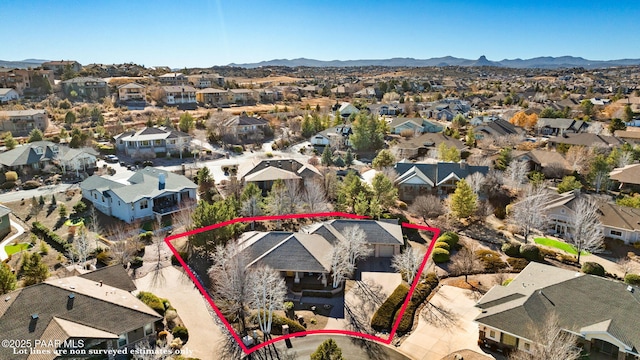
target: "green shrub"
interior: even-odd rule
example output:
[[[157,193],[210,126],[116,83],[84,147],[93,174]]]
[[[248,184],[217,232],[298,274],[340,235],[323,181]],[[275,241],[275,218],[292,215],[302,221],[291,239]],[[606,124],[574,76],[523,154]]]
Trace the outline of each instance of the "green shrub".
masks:
[[[486,249],[475,250],[475,255],[483,264],[485,271],[490,272],[496,272],[502,269],[507,267],[507,263],[502,260],[501,254],[495,251],[490,250]]]
[[[547,257],[550,258],[556,258],[558,254],[556,251],[548,248],[543,247],[539,247],[542,259],[543,258]]]
[[[109,265],[111,264],[112,258],[109,252],[103,251],[96,255],[96,260],[104,265],[108,266]]]
[[[524,244],[520,246],[520,257],[521,257],[530,261],[541,261],[542,259],[542,255],[538,246],[531,244]]]
[[[143,263],[143,258],[138,256],[136,256],[130,261],[131,267],[136,268],[141,267]]]
[[[280,316],[276,314],[273,314],[272,324],[272,328],[271,333],[277,335],[282,335],[282,325],[288,325],[290,333],[300,332],[304,332],[306,329],[299,322]],[[253,314],[250,319],[250,322],[257,323],[257,314]]]
[[[445,242],[449,245],[451,249],[455,248],[459,240],[459,236],[456,234],[452,232],[445,232],[436,240],[438,241]]]
[[[523,258],[519,258],[509,257],[508,259],[507,257],[507,262],[512,269],[513,271],[518,272],[522,271],[529,263],[529,261]]]
[[[432,252],[432,258],[435,263],[442,263],[446,262],[450,260],[450,254],[448,250],[440,248],[434,248]]]
[[[504,286],[508,286],[513,280],[513,278],[509,279],[504,280],[502,284],[500,285]]]
[[[177,266],[181,265],[176,256],[174,255],[171,256],[171,261],[172,265],[176,265]],[[188,259],[188,253],[179,251],[178,253],[181,258],[185,261]]]
[[[1,187],[3,189],[12,189],[16,186],[15,182],[11,181],[6,181],[8,182],[4,182]]]
[[[138,293],[137,298],[155,311],[163,317],[167,309],[166,310],[163,300],[154,294],[149,292],[142,291]]]
[[[175,326],[172,330],[172,335],[176,338],[180,338],[182,341],[184,343],[188,341],[189,336],[187,328],[182,326]]]
[[[436,248],[440,248],[444,249],[448,251],[450,251],[450,247],[448,243],[441,241],[437,241],[435,245],[434,244],[434,249]]]
[[[377,331],[390,331],[393,324],[393,320],[397,311],[399,310],[407,296],[409,290],[410,288],[402,282],[376,311],[371,320],[371,327]]]
[[[640,286],[640,274],[627,274],[624,278],[624,282],[627,284],[636,286]]]
[[[284,309],[288,311],[292,310],[294,307],[294,303],[290,301],[288,301],[284,303]]]
[[[431,293],[434,288],[439,284],[436,275],[433,273],[429,273],[424,280],[421,281],[416,287],[401,319],[397,329],[398,333],[403,334],[408,332],[412,329],[415,316],[415,313],[420,305],[424,302]]]
[[[139,237],[140,241],[148,245],[152,243],[153,236],[153,232],[149,231],[147,231],[145,232],[140,234]]]
[[[32,222],[32,233],[40,237],[45,241],[57,251],[64,254],[68,252],[71,249],[72,245],[41,223],[36,221]]]
[[[5,181],[10,182],[15,182],[19,179],[18,178],[17,172],[13,171],[9,171],[5,173]]]
[[[243,152],[244,151],[242,146],[238,145],[234,145],[232,149],[232,151],[238,154],[242,154]]]
[[[40,187],[40,183],[37,181],[33,180],[29,180],[25,182],[24,182],[22,186],[23,189],[25,190],[34,189]]]
[[[87,205],[82,201],[80,201],[73,206],[73,207],[75,214],[80,214],[87,210]]]
[[[588,274],[595,275],[603,277],[605,276],[605,270],[603,266],[597,263],[593,262],[586,262],[582,265],[582,269],[581,269],[583,273]]]
[[[512,257],[519,257],[520,255],[520,244],[513,242],[507,242],[502,245],[501,249],[507,256]]]

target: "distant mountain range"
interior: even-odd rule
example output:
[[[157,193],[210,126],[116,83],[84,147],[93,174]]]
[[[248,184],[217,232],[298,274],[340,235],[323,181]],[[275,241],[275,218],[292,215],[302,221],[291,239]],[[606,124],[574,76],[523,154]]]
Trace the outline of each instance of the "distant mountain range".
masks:
[[[309,67],[351,67],[374,66],[403,67],[455,66],[490,66],[510,68],[571,68],[575,67],[592,68],[602,68],[620,66],[640,65],[640,59],[627,59],[600,61],[596,60],[589,60],[579,57],[566,56],[558,57],[539,57],[528,59],[506,59],[499,61],[490,61],[484,55],[476,60],[465,59],[448,56],[444,57],[426,59],[404,58],[397,58],[374,60],[340,60],[324,61],[304,58],[292,59],[277,59],[255,63],[236,64],[232,63],[227,66],[253,68],[266,66]]]
[[[488,60],[484,55],[475,60],[460,58],[449,56],[426,59],[404,58],[399,58],[363,60],[339,60],[325,61],[305,58],[289,59],[277,59],[255,63],[245,63],[241,64],[231,63],[226,66],[253,68],[271,66],[302,67],[352,67],[375,66],[398,67],[422,67],[445,66],[466,66],[470,67],[489,66],[509,68],[541,68],[548,69],[581,67],[589,69],[619,66],[629,66],[640,65],[640,59],[596,60],[590,60],[579,57],[568,56],[554,57],[539,57],[528,59],[506,59],[499,61]],[[27,59],[19,61],[10,61],[0,60],[0,67],[21,68],[36,67],[49,60],[35,59]]]

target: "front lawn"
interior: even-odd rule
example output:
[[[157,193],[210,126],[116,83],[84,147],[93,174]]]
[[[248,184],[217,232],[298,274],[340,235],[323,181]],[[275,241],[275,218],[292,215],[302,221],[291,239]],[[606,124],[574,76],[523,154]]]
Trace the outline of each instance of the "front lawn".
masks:
[[[540,238],[534,238],[534,243],[541,245],[556,248],[562,250],[570,254],[574,255],[578,254],[577,250],[570,244],[560,241],[553,239],[548,238],[544,238],[538,237]],[[580,255],[588,255],[589,253],[583,250]]]
[[[7,255],[11,255],[28,249],[33,245],[30,243],[24,242],[26,243],[21,243],[14,245],[6,245],[5,248]]]

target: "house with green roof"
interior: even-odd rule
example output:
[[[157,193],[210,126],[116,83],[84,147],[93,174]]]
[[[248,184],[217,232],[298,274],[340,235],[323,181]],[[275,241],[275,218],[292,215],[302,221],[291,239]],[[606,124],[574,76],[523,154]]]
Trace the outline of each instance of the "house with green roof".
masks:
[[[597,354],[599,359],[637,360],[640,356],[640,289],[614,280],[532,262],[506,286],[497,285],[487,292],[476,304],[482,311],[474,320],[479,325],[479,340],[484,346],[505,351],[516,349],[526,352],[530,352],[535,339],[533,334],[537,326],[541,326],[549,315],[555,314],[563,331],[571,333],[578,338],[577,346],[582,347],[586,353]]]
[[[194,205],[197,198],[196,191],[197,185],[184,176],[151,167],[147,167],[137,171],[132,175],[124,179],[112,176],[100,176],[94,175],[84,180],[80,185],[84,199],[88,200],[100,211],[107,215],[115,217],[128,223],[138,220],[155,219],[178,212],[185,204]]]

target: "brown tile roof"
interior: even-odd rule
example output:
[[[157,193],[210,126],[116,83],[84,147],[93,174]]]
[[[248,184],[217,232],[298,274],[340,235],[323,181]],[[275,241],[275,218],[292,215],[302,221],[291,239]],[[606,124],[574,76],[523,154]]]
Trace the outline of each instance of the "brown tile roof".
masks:
[[[600,220],[604,226],[619,228],[629,230],[640,230],[640,209],[630,207],[620,206],[616,204],[606,203],[601,205],[599,209],[601,213],[600,216]]]

